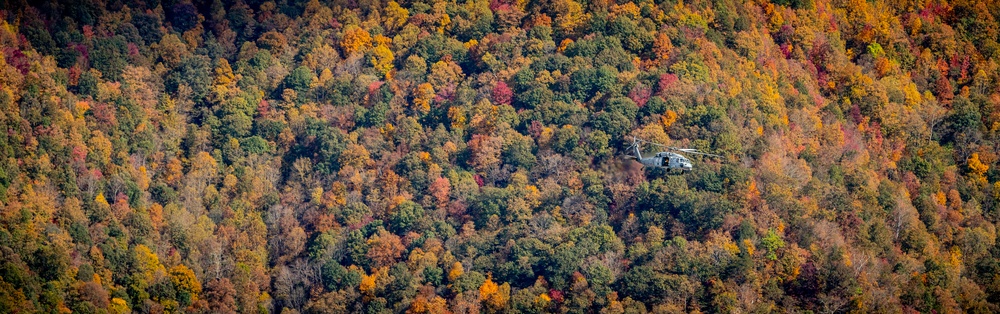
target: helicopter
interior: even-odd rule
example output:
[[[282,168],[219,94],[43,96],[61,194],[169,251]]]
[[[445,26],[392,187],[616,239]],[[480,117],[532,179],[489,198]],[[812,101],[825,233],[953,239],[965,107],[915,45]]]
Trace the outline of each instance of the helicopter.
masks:
[[[632,143],[627,149],[630,154],[624,157],[633,159],[639,162],[644,166],[665,169],[669,171],[674,170],[678,170],[682,173],[690,172],[693,168],[691,160],[677,152],[689,154],[710,156],[722,158],[723,156],[701,152],[695,149],[674,147],[647,141],[634,137]],[[661,151],[650,157],[643,157],[639,146],[644,143],[664,147],[668,151]]]

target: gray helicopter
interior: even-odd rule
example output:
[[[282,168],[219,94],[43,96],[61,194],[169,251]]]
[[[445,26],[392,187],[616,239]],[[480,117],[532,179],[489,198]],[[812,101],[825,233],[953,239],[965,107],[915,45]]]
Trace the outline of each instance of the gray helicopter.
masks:
[[[701,152],[695,149],[672,147],[657,143],[647,141],[633,137],[633,141],[627,150],[630,155],[626,155],[627,158],[633,159],[639,162],[644,166],[649,167],[661,168],[669,171],[674,170],[679,170],[683,173],[690,172],[693,168],[691,161],[686,157],[676,152],[680,152],[688,154],[709,156],[721,158],[723,156]],[[639,146],[644,143],[659,146],[667,149],[667,151],[661,151],[650,157],[643,157]]]

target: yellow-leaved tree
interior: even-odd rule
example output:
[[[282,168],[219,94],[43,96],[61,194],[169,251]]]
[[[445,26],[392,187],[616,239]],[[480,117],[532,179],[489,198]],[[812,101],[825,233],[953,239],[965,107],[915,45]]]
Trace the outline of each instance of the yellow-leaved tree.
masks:
[[[145,289],[154,283],[158,278],[162,278],[166,275],[166,271],[164,267],[161,263],[157,254],[153,252],[145,245],[139,244],[134,248],[135,260],[135,266],[141,275],[138,279],[136,283],[140,288]]]
[[[487,312],[493,312],[497,313],[502,312],[506,307],[510,298],[510,285],[506,283],[499,285],[492,281],[492,276],[490,275],[479,288],[480,299]]]
[[[372,55],[370,61],[375,69],[377,70],[387,79],[391,79],[391,72],[394,66],[394,56],[392,52],[386,44],[380,44],[372,50]]]
[[[433,86],[429,83],[423,83],[418,85],[414,94],[414,98],[413,105],[414,110],[421,113],[427,113],[430,109],[430,105],[435,93]]]
[[[980,159],[979,153],[973,153],[967,160],[967,162],[970,173],[971,178],[977,183],[982,184],[986,184],[987,180],[985,174],[989,169],[989,165],[983,163]]]
[[[343,37],[340,44],[346,56],[356,52],[362,52],[371,47],[372,41],[371,35],[366,31],[355,25],[350,25],[345,28]]]
[[[409,18],[409,10],[400,6],[396,1],[390,1],[385,9],[384,18],[383,16],[384,26],[389,30],[394,30],[398,29],[404,25]]]
[[[202,285],[192,270],[183,264],[180,264],[170,268],[169,272],[172,284],[177,292],[179,301],[183,304],[189,304],[197,300],[202,290]]]

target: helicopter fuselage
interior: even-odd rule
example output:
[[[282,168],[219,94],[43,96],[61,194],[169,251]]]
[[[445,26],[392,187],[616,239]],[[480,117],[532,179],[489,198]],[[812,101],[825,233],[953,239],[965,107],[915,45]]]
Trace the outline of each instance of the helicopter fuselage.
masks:
[[[677,151],[692,154],[703,155],[717,157],[722,157],[722,156],[700,152],[694,149],[679,148],[666,146],[661,144],[651,143],[653,144],[668,148],[670,151],[661,151],[650,157],[643,157],[640,147],[641,142],[652,143],[643,141],[633,137],[632,145],[627,149],[629,157],[639,162],[646,167],[665,169],[669,171],[678,170],[683,173],[690,172],[693,168],[692,162],[685,156],[672,151]]]
[[[638,158],[639,162],[648,167],[658,167],[673,170],[690,171],[693,167],[691,161],[687,158],[679,154],[668,152],[658,152],[655,156]]]

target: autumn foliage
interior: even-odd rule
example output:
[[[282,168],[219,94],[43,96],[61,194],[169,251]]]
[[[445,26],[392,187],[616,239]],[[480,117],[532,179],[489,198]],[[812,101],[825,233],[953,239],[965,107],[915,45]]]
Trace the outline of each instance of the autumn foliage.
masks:
[[[439,1],[239,0],[78,0],[70,1],[0,1],[0,313],[1000,313],[1000,166],[1000,32],[997,1],[780,0],[762,1],[511,0]],[[621,157],[634,137],[723,156],[689,155],[695,168],[686,174],[645,167]],[[641,151],[649,156],[663,147],[644,144]]]

